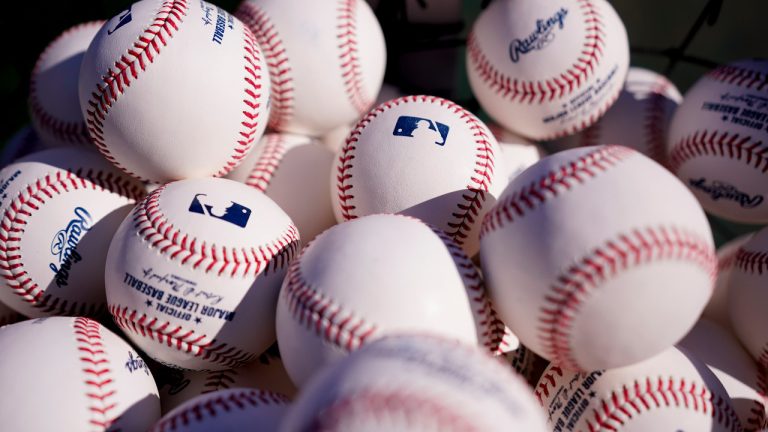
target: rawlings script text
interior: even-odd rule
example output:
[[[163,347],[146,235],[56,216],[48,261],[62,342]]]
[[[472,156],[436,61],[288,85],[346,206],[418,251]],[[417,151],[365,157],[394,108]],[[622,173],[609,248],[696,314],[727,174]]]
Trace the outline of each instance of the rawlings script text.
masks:
[[[536,29],[524,39],[515,39],[510,43],[509,50],[510,59],[513,63],[517,63],[520,59],[522,55],[529,53],[534,50],[541,50],[547,46],[554,40],[555,36],[553,32],[555,28],[564,29],[564,20],[568,13],[568,9],[562,8],[548,19],[540,19],[536,21]]]
[[[75,216],[68,224],[65,228],[57,232],[54,237],[51,244],[51,254],[56,258],[56,263],[50,263],[49,268],[55,273],[55,282],[58,287],[63,287],[68,285],[69,274],[74,264],[82,260],[81,256],[76,249],[79,242],[84,234],[92,228],[92,218],[88,211],[81,207],[77,207],[74,211]]]
[[[722,199],[734,201],[739,204],[742,208],[752,208],[756,207],[762,203],[765,198],[761,195],[750,196],[749,194],[739,191],[735,186],[719,181],[714,181],[708,185],[704,177],[699,179],[689,179],[689,184],[693,187],[709,195],[715,201]]]

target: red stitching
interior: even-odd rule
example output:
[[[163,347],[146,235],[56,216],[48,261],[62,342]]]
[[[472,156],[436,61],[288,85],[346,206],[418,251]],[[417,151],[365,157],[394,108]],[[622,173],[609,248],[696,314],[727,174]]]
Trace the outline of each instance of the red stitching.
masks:
[[[180,429],[186,430],[190,426],[196,423],[200,423],[210,418],[214,418],[220,415],[226,415],[236,410],[247,410],[272,405],[288,405],[291,401],[281,394],[261,390],[251,389],[250,390],[230,391],[221,396],[204,398],[191,405],[184,405],[182,409],[172,412],[172,415],[166,417],[157,423],[150,431],[155,432],[174,431]]]
[[[348,98],[360,116],[364,114],[371,106],[374,101],[366,92],[364,87],[362,67],[359,62],[359,55],[357,39],[357,25],[356,18],[357,0],[338,0],[337,5],[337,33],[338,47],[340,51],[339,58],[344,85]]]
[[[57,118],[44,108],[38,96],[38,88],[37,80],[43,60],[49,55],[51,50],[63,39],[68,36],[83,29],[93,27],[100,27],[106,22],[101,20],[88,22],[74,26],[68,29],[61,34],[48,45],[39,57],[35,65],[30,80],[30,85],[29,104],[32,118],[40,129],[54,136],[65,143],[90,144],[91,140],[84,120],[74,122],[70,122]]]
[[[678,140],[674,145],[669,155],[669,163],[672,171],[677,172],[683,164],[692,159],[702,156],[717,156],[742,161],[763,173],[768,173],[768,147],[763,145],[763,142],[749,136],[731,133],[724,131],[710,131],[705,129],[697,131],[692,134]]]
[[[158,320],[136,310],[116,305],[109,305],[108,308],[116,324],[125,331],[133,333],[192,355],[198,358],[232,368],[238,367],[256,359],[258,355],[229,345],[223,342],[217,342],[215,338],[211,339],[205,334],[197,333],[193,330],[187,330],[180,326],[175,326],[171,322]]]
[[[593,73],[602,60],[605,34],[601,15],[591,0],[577,0],[580,4],[579,9],[583,12],[586,29],[585,40],[579,58],[568,69],[557,76],[543,80],[527,81],[511,77],[496,69],[480,47],[473,32],[468,35],[467,46],[470,63],[479,76],[497,93],[511,101],[517,101],[528,104],[550,102],[558,98],[565,97],[580,87]]]
[[[764,251],[748,251],[743,248],[740,248],[736,253],[734,266],[742,271],[746,273],[755,273],[761,275],[768,270],[768,252]]]
[[[73,325],[81,367],[81,371],[84,375],[84,382],[87,387],[86,397],[90,400],[88,410],[90,414],[89,424],[104,431],[120,418],[113,410],[117,407],[116,396],[118,389],[111,375],[110,363],[101,338],[101,325],[96,321],[86,318],[76,317]]]
[[[512,223],[521,218],[548,200],[553,199],[605,171],[638,152],[622,146],[605,146],[597,148],[573,161],[566,162],[560,167],[545,174],[524,187],[515,191],[499,201],[485,216],[480,233],[481,238],[489,233],[502,228],[508,223]]]
[[[279,134],[270,134],[265,137],[266,139],[262,147],[256,151],[261,151],[255,164],[251,170],[249,175],[245,182],[248,185],[253,187],[262,192],[266,191],[287,150],[284,137]]]
[[[102,76],[102,83],[96,83],[96,90],[92,91],[87,110],[86,123],[93,142],[105,157],[116,166],[132,175],[137,176],[128,170],[113,157],[107,145],[103,130],[104,122],[112,106],[123,92],[132,84],[132,80],[137,79],[140,72],[145,70],[149,63],[153,63],[155,56],[159,55],[162,49],[174,35],[182,22],[188,8],[187,0],[166,0],[159,9],[152,23],[137,39],[131,48],[117,60],[112,68]]]
[[[626,422],[622,417],[629,419],[655,408],[672,407],[685,407],[685,409],[711,416],[717,423],[735,432],[741,431],[740,422],[729,400],[713,393],[705,385],[680,379],[658,377],[655,380],[649,377],[641,381],[635,380],[632,386],[623,386],[621,391],[612,391],[609,397],[604,398],[592,412],[593,419],[587,419],[587,425],[589,432],[594,432],[606,430],[619,430]]]
[[[708,274],[713,284],[716,276],[717,259],[713,249],[708,242],[697,234],[682,227],[649,227],[634,229],[631,233],[621,234],[594,249],[557,277],[549,292],[545,297],[545,305],[541,307],[539,318],[539,340],[552,362],[568,369],[577,370],[583,369],[576,360],[570,346],[573,320],[578,314],[581,307],[594,292],[599,290],[603,282],[627,270],[660,261],[688,261],[698,266]]]
[[[557,379],[563,377],[563,368],[553,365],[548,367],[536,386],[534,393],[539,403],[544,407],[544,399],[549,397],[550,393],[554,391],[557,383]]]
[[[236,377],[238,374],[237,370],[233,369],[229,369],[220,371],[210,372],[206,374],[201,394],[204,394],[218,391],[224,389],[230,389],[231,386],[235,384]]]
[[[351,170],[355,156],[356,145],[363,130],[379,115],[396,106],[409,103],[429,103],[436,104],[449,110],[467,124],[475,139],[476,151],[475,166],[468,181],[467,192],[462,195],[463,200],[457,204],[457,211],[452,213],[454,221],[447,223],[451,230],[446,233],[460,245],[464,244],[472,225],[480,214],[493,178],[495,157],[491,141],[491,135],[487,128],[472,114],[453,102],[438,97],[428,96],[406,96],[386,102],[373,109],[361,119],[348,137],[340,153],[336,179],[337,195],[342,216],[345,221],[359,217],[353,213],[356,207],[352,202],[354,198],[352,192],[353,184],[349,181],[353,178]]]
[[[145,191],[126,178],[113,172],[107,172],[80,168],[74,171],[58,171],[37,179],[23,190],[11,201],[3,215],[0,224],[0,273],[7,287],[31,306],[48,315],[75,315],[98,316],[104,309],[104,304],[92,304],[64,299],[57,296],[57,292],[38,285],[27,271],[22,256],[20,243],[29,219],[34,212],[56,196],[75,190],[86,189],[103,190],[118,194],[132,200],[142,199]]]
[[[205,273],[214,272],[221,276],[225,274],[231,277],[239,277],[256,276],[262,272],[266,274],[286,267],[297,252],[299,245],[299,237],[297,229],[291,222],[275,240],[268,244],[251,247],[229,247],[199,240],[175,227],[162,211],[159,204],[159,199],[166,186],[162,186],[156,190],[133,210],[134,226],[138,233],[150,246],[169,258],[184,265],[188,264],[195,270],[202,268]]]
[[[458,431],[466,432],[479,430],[472,420],[460,416],[455,407],[451,407],[440,404],[437,400],[403,391],[393,390],[385,391],[364,389],[360,392],[342,396],[327,407],[316,413],[307,430],[337,431],[346,430],[350,424],[360,426],[360,419],[369,419],[372,424],[395,426],[394,422],[399,420],[413,427],[421,423],[428,422],[430,427],[424,427],[425,430]]]
[[[262,50],[269,69],[271,84],[271,111],[269,121],[269,128],[276,130],[282,130],[288,122],[292,119],[294,110],[294,92],[292,70],[287,53],[276,27],[271,21],[266,13],[253,2],[242,2],[236,13],[237,17],[242,20],[255,36]]]
[[[750,410],[750,415],[746,421],[745,430],[752,431],[760,431],[768,426],[768,416],[766,416],[766,406],[768,406],[768,384],[766,374],[766,370],[764,366],[758,365],[758,372],[755,387],[761,401],[754,401],[752,408]],[[766,350],[764,350],[764,355],[766,355]]]
[[[756,90],[763,90],[768,89],[768,74],[761,71],[753,70],[742,66],[730,65],[723,65],[710,72],[706,75],[711,79],[729,84]]]
[[[666,92],[674,85],[663,76],[658,76],[646,101],[645,108],[645,116],[644,127],[648,156],[657,161],[663,164],[666,159],[666,148],[667,124],[665,108],[667,99]]]

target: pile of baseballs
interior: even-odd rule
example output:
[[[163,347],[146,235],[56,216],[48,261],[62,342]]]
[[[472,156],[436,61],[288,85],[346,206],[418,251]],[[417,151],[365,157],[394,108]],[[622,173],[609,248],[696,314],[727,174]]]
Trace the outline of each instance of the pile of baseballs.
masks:
[[[29,106],[32,123],[5,148],[0,175],[0,414],[5,431],[223,431],[227,430],[336,431],[760,431],[768,426],[768,227],[716,249],[707,214],[751,224],[768,224],[768,60],[738,60],[705,73],[684,97],[664,75],[630,66],[629,43],[620,17],[606,0],[495,0],[484,9],[468,33],[466,63],[469,85],[487,118],[439,96],[405,95],[384,80],[386,50],[384,34],[370,5],[362,0],[244,0],[234,14],[202,0],[141,0],[110,19],[71,27],[44,49],[32,73]]]

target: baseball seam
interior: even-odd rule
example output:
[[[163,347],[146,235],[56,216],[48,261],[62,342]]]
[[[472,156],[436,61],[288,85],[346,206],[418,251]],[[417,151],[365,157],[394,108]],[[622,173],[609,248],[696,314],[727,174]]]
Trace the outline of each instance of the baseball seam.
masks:
[[[468,57],[473,68],[487,85],[497,93],[510,100],[528,104],[548,102],[569,95],[581,86],[593,73],[603,56],[604,39],[605,33],[601,15],[591,0],[579,0],[579,8],[584,16],[583,21],[586,33],[584,42],[578,58],[570,67],[558,76],[544,80],[528,81],[513,78],[505,74],[494,66],[483,51],[473,32],[469,34],[467,42]]]
[[[37,79],[43,62],[47,57],[54,46],[65,38],[74,33],[83,29],[93,27],[100,27],[106,22],[102,20],[83,23],[70,28],[65,31],[50,43],[40,55],[34,67],[30,80],[29,103],[31,118],[41,130],[52,135],[58,139],[67,143],[86,144],[91,144],[91,139],[88,132],[88,128],[84,120],[76,121],[66,121],[58,118],[44,107],[39,97]]]
[[[553,365],[548,367],[545,372],[539,380],[534,391],[534,394],[540,405],[544,406],[544,401],[556,387],[557,379],[563,377],[563,368]]]
[[[109,428],[120,417],[115,417],[114,411],[118,404],[115,398],[119,389],[111,376],[111,371],[109,362],[101,336],[101,327],[98,322],[85,318],[78,317],[74,319],[74,333],[77,343],[77,349],[85,384],[87,389],[85,395],[89,402],[88,410],[90,415],[89,424],[102,430]]]
[[[210,393],[224,389],[228,389],[235,384],[235,376],[238,375],[237,371],[233,369],[229,369],[220,371],[210,372],[206,374],[201,394]]]
[[[245,184],[246,184],[266,194],[266,192],[275,173],[278,169],[287,150],[284,137],[279,134],[271,134],[266,136],[266,140],[261,148],[254,151],[261,151],[255,164],[251,169]]]
[[[39,309],[45,314],[62,315],[81,315],[94,316],[103,311],[104,305],[64,299],[56,295],[56,291],[40,287],[27,271],[21,252],[21,243],[28,221],[47,201],[70,191],[86,189],[109,191],[132,200],[141,199],[144,193],[135,185],[111,172],[78,169],[74,171],[58,171],[36,179],[34,183],[29,184],[11,201],[3,215],[0,224],[0,275],[5,281],[5,286],[33,307]]]
[[[756,274],[762,275],[766,271],[768,271],[768,251],[748,251],[742,247],[736,252],[734,266],[745,273]]]
[[[192,424],[205,422],[206,420],[238,410],[246,410],[263,406],[286,405],[291,402],[285,397],[277,393],[255,389],[231,392],[221,397],[209,398],[185,407],[160,421],[150,431],[155,432],[160,432],[180,430],[187,430]]]
[[[762,365],[757,365],[757,375],[755,383],[755,388],[761,401],[754,401],[751,409],[750,407],[750,416],[746,419],[745,429],[749,431],[759,431],[768,426],[768,416],[766,416],[766,406],[768,406],[768,383],[766,379],[766,368]]]
[[[544,297],[544,302],[539,311],[539,340],[552,362],[571,370],[584,370],[577,361],[571,346],[572,327],[581,307],[595,294],[606,281],[633,268],[666,261],[682,261],[689,262],[699,267],[708,274],[713,285],[716,274],[717,260],[713,249],[706,240],[682,227],[668,226],[636,228],[630,232],[620,234],[595,248],[558,276]]]
[[[634,150],[619,146],[606,146],[597,148],[573,161],[564,162],[560,167],[551,171],[503,198],[485,215],[480,233],[481,239],[489,233],[500,229],[509,223],[514,223],[517,219],[522,218],[549,200],[554,199],[591,179],[628,158],[637,154]]]
[[[711,131],[704,129],[679,139],[672,148],[669,154],[670,169],[677,173],[682,165],[692,159],[704,156],[716,156],[741,161],[763,173],[768,173],[768,146],[764,145],[762,141],[749,136],[715,130]]]
[[[768,75],[759,71],[751,70],[741,66],[723,65],[713,70],[707,74],[707,77],[714,80],[749,89],[760,90],[768,89]]]
[[[656,80],[646,101],[644,110],[645,118],[643,123],[643,127],[645,132],[645,140],[649,156],[660,163],[665,164],[666,156],[666,139],[667,133],[666,112],[665,108],[666,104],[666,92],[674,85],[665,78],[660,76]]]
[[[341,74],[348,99],[359,115],[364,114],[374,102],[366,92],[364,86],[364,80],[357,39],[357,21],[355,15],[357,11],[357,0],[338,0],[337,5],[337,39]]]
[[[251,1],[243,1],[235,15],[243,21],[254,34],[262,50],[269,69],[271,85],[271,110],[269,120],[269,128],[276,130],[281,130],[292,120],[294,109],[292,69],[289,56],[276,27],[265,12]]]

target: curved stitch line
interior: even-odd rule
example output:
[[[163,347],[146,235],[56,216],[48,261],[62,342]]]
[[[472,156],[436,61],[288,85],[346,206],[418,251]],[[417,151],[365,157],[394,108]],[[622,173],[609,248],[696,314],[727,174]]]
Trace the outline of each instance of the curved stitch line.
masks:
[[[567,136],[575,134],[598,122],[613,105],[620,96],[622,88],[618,87],[610,97],[603,102],[599,109],[569,128],[551,133],[540,138],[538,138],[538,141],[548,141],[558,139]]]
[[[748,417],[744,426],[747,431],[760,431],[768,426],[768,417],[766,414],[766,408],[768,405],[768,384],[766,374],[766,368],[762,365],[758,365],[757,375],[755,383],[755,387],[760,398],[760,401],[754,401],[752,408],[750,410],[750,416]],[[765,347],[763,353],[765,357],[768,353],[768,346]]]
[[[553,365],[548,367],[536,386],[534,393],[540,405],[544,406],[544,399],[549,397],[550,394],[555,390],[558,379],[563,377],[564,373],[562,368],[558,366]]]
[[[529,104],[549,102],[569,95],[581,87],[582,83],[589,79],[602,60],[605,34],[602,17],[594,3],[590,0],[577,0],[580,4],[579,8],[584,16],[583,21],[585,28],[585,39],[576,61],[566,70],[562,72],[557,76],[538,81],[526,81],[508,76],[493,65],[482,49],[473,31],[468,35],[467,46],[468,57],[473,68],[487,85],[497,93],[511,101]]]
[[[141,238],[160,254],[178,262],[182,265],[188,265],[193,269],[202,269],[205,273],[216,272],[219,276],[226,275],[230,277],[254,277],[262,272],[266,274],[286,268],[297,252],[299,245],[299,236],[297,228],[290,222],[277,238],[269,243],[250,247],[229,247],[219,245],[196,238],[174,226],[160,208],[159,199],[167,186],[162,186],[154,191],[133,210],[134,226]]]
[[[275,172],[278,170],[287,149],[283,135],[277,134],[271,134],[266,136],[266,141],[260,149],[254,150],[261,152],[247,179],[244,183],[264,193],[266,193]]]
[[[711,392],[703,383],[687,382],[683,377],[676,382],[672,377],[666,379],[659,377],[654,381],[650,376],[640,381],[636,380],[630,387],[625,386],[619,391],[613,391],[610,395],[599,402],[597,407],[592,410],[593,419],[587,419],[587,425],[589,432],[595,432],[605,430],[618,430],[635,416],[654,409],[667,407],[676,408],[684,407],[688,411],[692,411],[710,416],[719,424],[734,432],[741,431],[740,422],[729,400]]]
[[[750,136],[731,133],[725,131],[705,130],[696,131],[690,135],[680,138],[674,145],[669,154],[670,169],[674,172],[678,173],[682,165],[692,159],[704,156],[716,156],[741,161],[763,173],[768,173],[768,146],[763,145],[763,142]]]
[[[281,394],[267,391],[253,389],[251,390],[233,391],[218,397],[205,398],[194,404],[174,412],[160,421],[152,428],[150,432],[164,432],[180,430],[186,430],[195,423],[202,423],[210,418],[214,418],[238,410],[247,410],[272,405],[288,405],[291,401]]]
[[[57,291],[42,289],[27,271],[21,252],[21,241],[29,220],[35,212],[56,196],[76,190],[88,189],[112,192],[133,202],[143,197],[145,192],[125,178],[112,172],[98,171],[91,169],[85,170],[81,168],[74,171],[57,171],[36,179],[34,183],[28,185],[8,204],[0,223],[0,273],[7,287],[31,306],[46,314],[57,315],[77,315],[98,316],[104,309],[104,304],[88,303],[65,299],[57,295]]]
[[[466,193],[462,194],[462,200],[457,203],[457,211],[452,213],[453,221],[449,221],[448,226],[453,229],[447,233],[453,240],[463,245],[476,218],[480,216],[485,202],[485,195],[488,191],[494,177],[495,156],[493,150],[492,137],[487,128],[473,115],[460,106],[452,102],[438,97],[420,95],[402,97],[384,103],[373,109],[360,120],[348,137],[339,155],[336,178],[338,205],[343,220],[350,220],[358,217],[355,212],[352,177],[352,169],[354,164],[356,145],[363,130],[379,115],[399,105],[410,103],[425,103],[436,104],[447,109],[464,121],[474,136],[476,148],[475,165],[470,174]]]
[[[524,217],[532,211],[549,200],[554,199],[575,187],[591,179],[628,158],[638,153],[626,147],[612,145],[597,148],[590,152],[581,156],[575,160],[563,162],[561,166],[541,176],[527,185],[502,198],[485,216],[480,233],[480,239],[491,232],[501,229],[506,225]]]
[[[227,369],[226,370],[216,371],[207,373],[203,385],[203,389],[201,394],[204,394],[218,391],[224,389],[230,389],[233,384],[234,386],[238,373],[236,369]]]
[[[768,74],[763,72],[746,68],[739,66],[727,65],[723,65],[709,72],[706,76],[711,79],[729,84],[760,91],[768,89]]]
[[[346,93],[350,102],[360,115],[364,114],[370,108],[374,101],[365,91],[363,71],[359,59],[360,54],[358,50],[356,13],[357,9],[357,0],[338,0],[337,5],[337,39],[338,43],[340,67]]]
[[[673,85],[671,82],[662,76],[658,76],[645,103],[645,117],[644,126],[646,146],[650,157],[662,164],[666,165],[666,140],[668,124],[666,122],[666,93]]]
[[[575,358],[571,346],[571,335],[572,327],[582,305],[608,280],[630,269],[663,261],[687,261],[699,267],[709,276],[711,290],[716,276],[717,260],[713,247],[703,238],[696,233],[681,227],[661,227],[637,228],[628,233],[619,234],[591,251],[557,277],[544,298],[544,303],[539,310],[539,340],[552,362],[568,369],[584,370]]]
[[[271,85],[271,110],[269,120],[269,128],[276,130],[281,130],[292,120],[294,111],[294,92],[292,70],[289,56],[275,25],[269,18],[267,14],[252,1],[243,1],[235,14],[254,34],[262,50],[269,69]]]
[[[748,251],[742,247],[736,252],[734,266],[740,270],[746,273],[762,275],[766,271],[768,270],[768,251]]]
[[[114,411],[118,404],[116,397],[119,389],[111,375],[110,363],[101,336],[101,325],[97,322],[87,318],[78,317],[73,320],[73,330],[77,344],[77,348],[85,385],[87,389],[85,395],[89,402],[88,411],[90,415],[89,424],[101,430],[106,430],[120,419]]]
[[[100,27],[106,22],[103,20],[97,20],[76,25],[66,30],[50,43],[40,55],[35,65],[30,79],[29,104],[31,117],[39,128],[60,140],[67,143],[82,144],[91,144],[91,139],[89,135],[87,126],[84,120],[74,121],[66,121],[58,118],[44,107],[39,97],[37,80],[43,62],[57,44],[70,35],[86,28]]]

